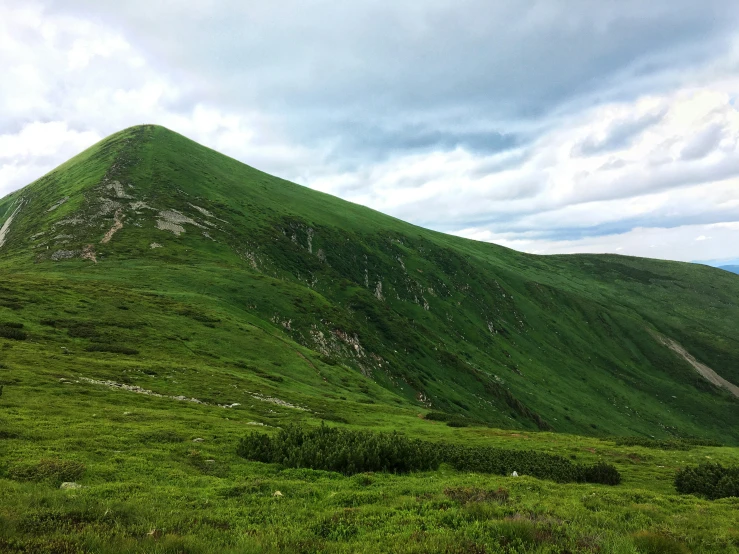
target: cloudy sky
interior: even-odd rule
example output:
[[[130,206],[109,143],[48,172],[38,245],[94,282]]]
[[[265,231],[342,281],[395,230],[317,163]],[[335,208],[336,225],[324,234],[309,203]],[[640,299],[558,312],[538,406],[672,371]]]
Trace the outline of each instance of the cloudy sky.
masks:
[[[537,253],[608,252],[682,260],[739,260],[739,3],[734,0],[622,0],[615,2],[584,0],[391,0],[235,0],[101,2],[97,0],[2,0],[0,10],[0,197],[25,185],[108,134],[139,123],[159,123],[258,168],[430,228]]]

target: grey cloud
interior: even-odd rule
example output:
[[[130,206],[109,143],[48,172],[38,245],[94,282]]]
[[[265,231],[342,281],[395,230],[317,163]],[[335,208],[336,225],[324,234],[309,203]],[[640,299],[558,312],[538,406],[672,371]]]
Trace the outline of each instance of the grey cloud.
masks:
[[[603,164],[599,169],[601,171],[605,171],[623,168],[627,165],[626,161],[620,158],[614,158]]]
[[[396,128],[378,127],[367,121],[344,124],[339,140],[337,138],[332,155],[326,160],[344,166],[356,160],[379,162],[393,156],[436,151],[449,151],[459,148],[477,155],[486,155],[505,151],[515,147],[519,139],[515,136],[494,131],[474,130],[434,129],[419,125],[407,125]],[[312,138],[309,133],[301,132],[301,138],[309,142]]]
[[[263,3],[225,2],[184,5],[135,1],[111,4],[80,0],[53,0],[49,6],[60,12],[91,15],[121,29],[165,68],[178,74],[200,92],[201,98],[222,105],[242,106],[246,103],[280,120],[284,130],[307,144],[335,139],[338,150],[361,161],[363,152],[369,161],[391,154],[396,147],[449,149],[461,146],[482,151],[498,148],[499,138],[472,128],[471,120],[504,136],[516,133],[521,122],[539,120],[566,106],[577,110],[584,101],[602,101],[617,94],[642,94],[646,89],[628,91],[619,83],[642,83],[642,87],[659,86],[647,78],[670,66],[689,67],[707,60],[727,44],[739,15],[736,4],[729,0],[708,0],[698,5],[690,0],[644,2],[632,0],[610,4],[563,0],[510,2],[479,0],[379,3],[368,0],[312,4],[291,0]],[[433,122],[453,132],[419,132],[417,121]],[[627,139],[628,126],[612,137],[614,144]],[[380,139],[364,141],[363,136]]]
[[[718,146],[724,134],[724,128],[718,124],[712,124],[692,139],[682,150],[679,157],[684,160],[695,160],[703,158],[715,150]]]
[[[648,128],[658,123],[663,119],[667,112],[666,107],[658,111],[646,114],[640,117],[618,121],[611,125],[604,137],[589,137],[579,144],[575,153],[586,156],[603,153],[615,150],[623,149],[629,146]]]
[[[522,148],[508,152],[504,155],[491,157],[484,159],[475,166],[468,174],[471,179],[478,179],[493,174],[503,172],[520,166],[532,157],[531,149]]]
[[[709,166],[680,163],[663,164],[660,168],[648,173],[625,173],[618,178],[606,183],[600,183],[586,180],[576,188],[574,196],[567,200],[573,203],[581,203],[594,201],[613,200],[637,196],[704,183],[719,181],[733,177],[739,176],[739,156],[726,156],[721,160]]]

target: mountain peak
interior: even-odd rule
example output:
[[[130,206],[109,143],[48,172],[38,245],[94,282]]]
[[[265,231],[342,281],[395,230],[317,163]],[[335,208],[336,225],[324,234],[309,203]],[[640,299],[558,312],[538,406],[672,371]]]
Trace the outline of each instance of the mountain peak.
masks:
[[[116,290],[118,295],[154,293],[177,302],[186,297],[199,308],[180,307],[177,312],[209,326],[228,320],[230,343],[245,340],[248,325],[257,325],[283,346],[289,339],[316,354],[306,367],[314,396],[301,398],[292,374],[279,392],[295,404],[309,403],[321,411],[323,386],[331,388],[340,399],[347,382],[334,377],[351,367],[359,378],[386,388],[393,399],[375,394],[366,400],[434,410],[506,427],[617,434],[623,433],[702,435],[738,441],[739,431],[720,424],[739,414],[739,403],[721,383],[739,383],[739,351],[732,322],[739,320],[739,283],[733,275],[705,266],[614,256],[531,256],[493,245],[436,233],[359,206],[268,175],[157,125],[138,125],[108,137],[30,185],[0,201],[0,267],[54,280],[51,286],[89,280],[93,291]],[[150,344],[153,360],[162,344],[184,336],[180,319],[129,334],[134,344]],[[206,345],[177,353],[197,365],[208,364],[230,372],[261,347],[259,341],[226,363]],[[103,293],[94,292],[101,303],[112,302]]]

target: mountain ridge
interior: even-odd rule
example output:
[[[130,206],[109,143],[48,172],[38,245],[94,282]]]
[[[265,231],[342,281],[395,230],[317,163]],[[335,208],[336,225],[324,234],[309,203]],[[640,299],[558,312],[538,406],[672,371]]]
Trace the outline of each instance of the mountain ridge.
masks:
[[[189,302],[176,313],[192,311],[221,333],[226,312],[235,323],[248,320],[297,351],[313,365],[316,379],[300,391],[269,381],[270,392],[310,407],[323,383],[339,374],[372,393],[367,399],[412,410],[435,410],[504,427],[553,430],[591,434],[639,434],[661,436],[705,436],[737,442],[737,431],[722,429],[720,417],[739,416],[739,404],[728,389],[715,386],[698,374],[689,360],[664,344],[665,336],[730,383],[739,383],[739,344],[734,337],[739,287],[730,275],[702,266],[610,255],[536,256],[431,231],[265,174],[159,126],[137,126],[112,135],[33,183],[0,200],[0,222],[5,232],[0,248],[0,270],[29,277],[50,288],[59,281],[91,290],[103,283],[125,295],[157,294],[172,302]],[[239,361],[202,345],[187,355],[189,362],[232,368]],[[177,324],[171,319],[147,338],[132,330],[129,337],[149,357]],[[74,337],[76,348],[96,346],[82,337]],[[237,333],[230,336],[248,346],[250,340]],[[259,383],[275,375],[262,369]],[[62,303],[46,309],[64,313]],[[63,338],[46,336],[49,346]],[[341,405],[340,397],[324,415]],[[108,363],[105,353],[95,364]],[[74,336],[75,323],[65,327]]]

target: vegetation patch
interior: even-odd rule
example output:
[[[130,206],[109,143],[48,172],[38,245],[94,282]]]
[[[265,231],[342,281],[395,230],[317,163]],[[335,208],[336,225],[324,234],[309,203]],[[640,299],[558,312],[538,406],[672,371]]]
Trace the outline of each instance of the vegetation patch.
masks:
[[[85,467],[83,463],[73,460],[66,460],[51,458],[41,460],[36,463],[28,464],[21,464],[11,467],[8,471],[8,476],[12,479],[19,481],[29,481],[36,482],[47,481],[56,484],[63,482],[75,481],[81,477],[85,471]]]
[[[718,441],[707,439],[690,439],[686,438],[666,439],[655,439],[644,437],[619,437],[614,440],[615,444],[619,446],[639,446],[649,448],[665,450],[682,450],[686,451],[698,446],[714,446],[718,447],[723,445]]]
[[[444,489],[444,494],[452,500],[461,504],[489,502],[498,502],[502,503],[508,501],[510,495],[508,490],[502,487],[495,489],[486,489],[475,487],[451,487]]]
[[[450,427],[490,427],[489,423],[479,420],[473,418],[469,418],[458,414],[450,414],[443,412],[430,412],[424,416],[424,419],[431,421],[441,421],[446,423]]]
[[[87,347],[86,350],[89,352],[98,352],[115,353],[127,355],[136,355],[140,352],[136,349],[120,345],[110,344],[94,344]]]
[[[739,497],[739,466],[727,467],[717,463],[704,463],[697,466],[683,468],[676,474],[674,483],[678,492],[684,494],[697,494],[712,500],[729,497]]]
[[[28,333],[22,329],[23,325],[21,324],[16,324],[0,323],[0,337],[13,340],[26,340],[28,337]]]
[[[335,471],[346,475],[378,471],[396,473],[404,473],[437,469],[441,463],[447,463],[459,470],[503,475],[518,474],[561,482],[588,482],[616,485],[622,480],[615,466],[603,463],[590,466],[575,464],[561,456],[531,451],[510,450],[488,447],[466,446],[455,444],[441,444],[409,438],[396,432],[380,433],[333,428],[323,425],[309,430],[295,424],[282,429],[276,435],[254,432],[241,439],[236,451],[239,455],[249,460],[280,464],[287,467]]]
[[[677,540],[669,536],[662,534],[646,531],[638,532],[634,537],[634,543],[640,554],[689,554],[690,550],[683,544]]]

